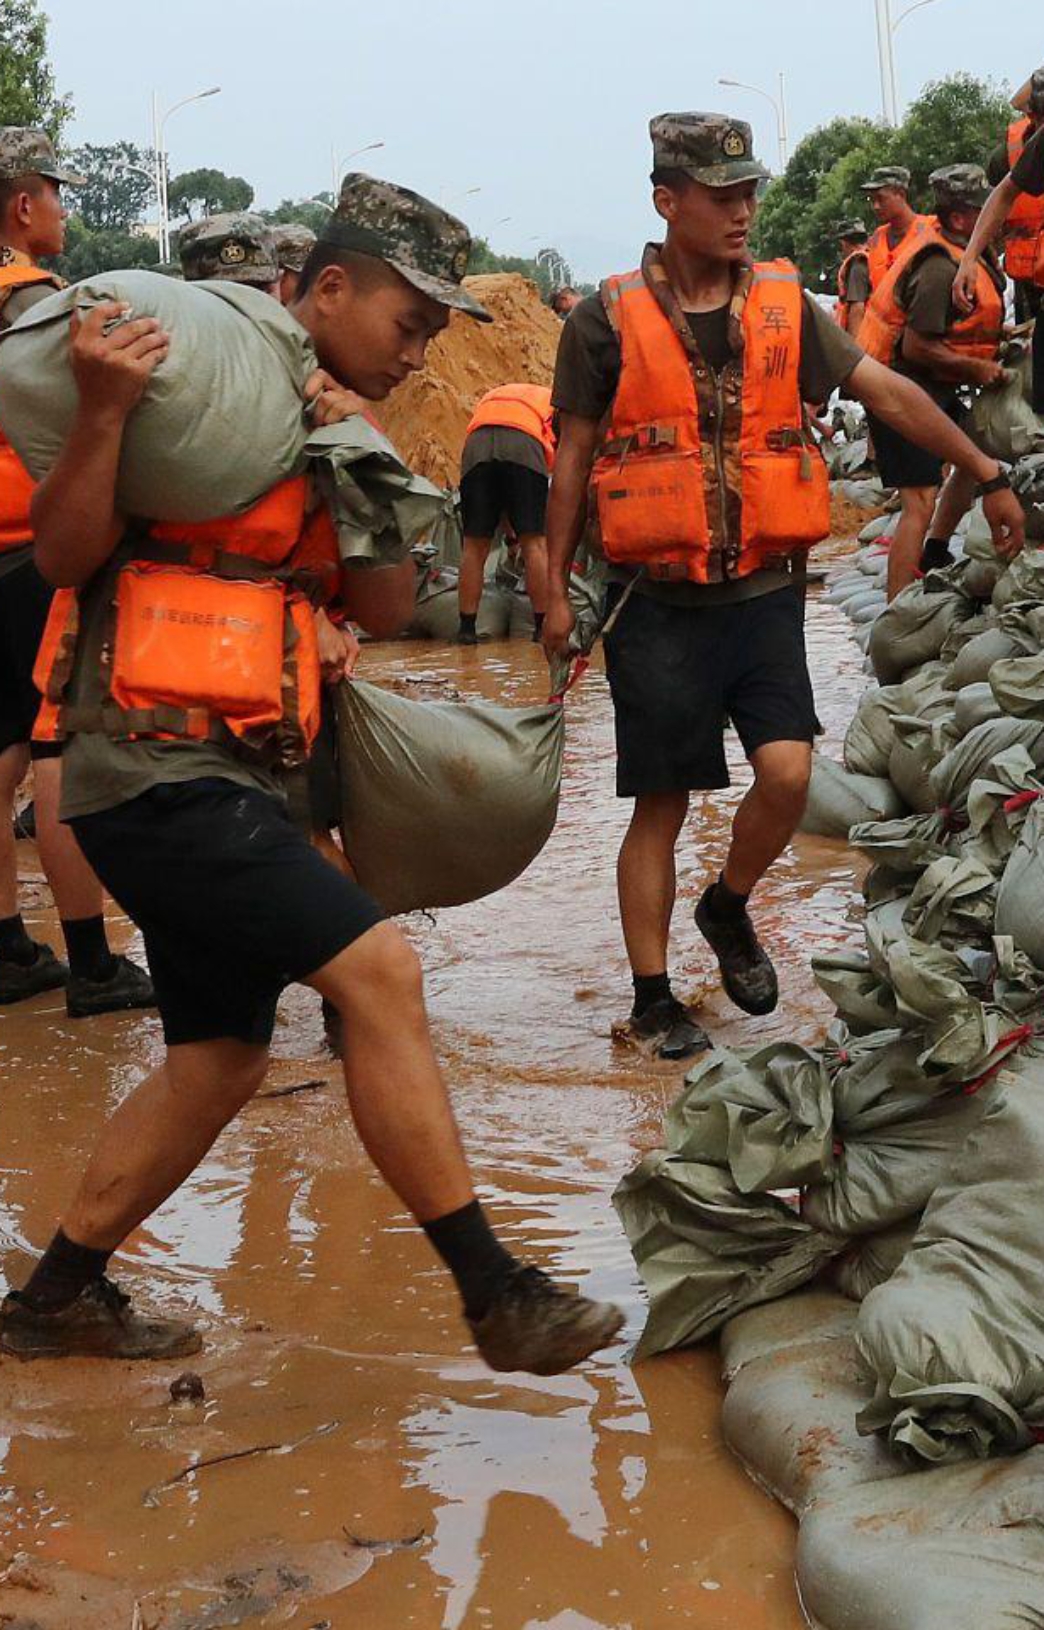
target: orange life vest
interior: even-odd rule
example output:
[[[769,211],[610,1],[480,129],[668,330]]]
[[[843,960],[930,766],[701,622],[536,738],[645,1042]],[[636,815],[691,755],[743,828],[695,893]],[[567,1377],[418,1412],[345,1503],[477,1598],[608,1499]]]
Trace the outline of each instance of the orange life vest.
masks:
[[[525,384],[506,384],[488,391],[479,401],[467,427],[467,435],[480,428],[492,426],[518,429],[542,444],[549,471],[553,468],[556,443],[553,428],[553,416],[550,388]]]
[[[875,291],[887,274],[900,258],[905,258],[926,234],[932,218],[917,214],[910,226],[895,246],[889,240],[889,228],[885,226],[878,227],[871,235],[866,246],[869,267],[871,290]]]
[[[898,299],[898,286],[905,273],[920,259],[941,249],[959,266],[964,249],[946,238],[937,220],[933,219],[927,223],[927,232],[893,266],[883,282],[873,293],[867,306],[858,342],[869,355],[888,366],[894,365],[907,323],[907,314]],[[942,337],[948,346],[966,356],[991,359],[996,357],[1003,330],[1004,312],[1003,293],[985,264],[981,260],[978,264],[975,304],[971,313],[957,318]]]
[[[314,614],[293,555],[305,526],[306,478],[298,477],[280,483],[242,515],[203,523],[152,524],[144,535],[129,534],[105,567],[105,664],[99,701],[66,701],[81,632],[79,592],[67,588],[56,592],[33,676],[44,699],[35,739],[59,739],[78,732],[102,732],[116,739],[207,740],[261,752],[287,767],[306,760],[319,722],[320,672]]]
[[[835,320],[844,331],[849,332],[851,318],[850,309],[852,302],[849,301],[847,292],[849,276],[853,263],[859,258],[868,259],[868,252],[864,247],[851,252],[841,264],[838,274],[838,299],[834,311]]]
[[[692,359],[641,270],[606,280],[602,294],[621,345],[621,369],[607,439],[593,468],[592,495],[601,550],[609,561],[643,567],[650,577],[707,583],[722,575],[740,577],[804,554],[829,533],[829,487],[825,464],[808,431],[799,385],[803,298],[798,270],[786,260],[755,265],[742,313],[741,425],[733,446],[720,432],[709,451],[719,488],[727,488],[729,467],[738,468],[740,538],[729,538],[727,520],[712,528],[708,515],[699,403]]]
[[[32,542],[30,506],[35,484],[10,444],[0,431],[0,555]],[[47,283],[56,289],[63,287],[62,279],[40,267],[17,263],[0,266],[0,311],[7,299],[19,289],[39,283]]]
[[[1006,223],[1005,269],[1013,280],[1044,286],[1044,196],[1036,197],[1020,192],[1008,215]],[[1009,125],[1007,140],[1009,169],[1013,169],[1037,128],[1027,116]]]

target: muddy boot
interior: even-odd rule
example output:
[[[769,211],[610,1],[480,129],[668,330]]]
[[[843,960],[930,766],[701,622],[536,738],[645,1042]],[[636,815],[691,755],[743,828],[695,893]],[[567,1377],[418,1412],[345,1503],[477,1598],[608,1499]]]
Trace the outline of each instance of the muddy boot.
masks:
[[[475,646],[480,642],[476,627],[477,614],[471,615],[460,613],[458,628],[455,641],[458,645]]]
[[[713,916],[710,901],[719,884],[713,884],[705,891],[695,910],[696,926],[716,954],[724,987],[732,1002],[748,1014],[763,1015],[773,1012],[778,1003],[778,980],[773,964],[758,940],[752,921],[746,909],[734,915]]]
[[[35,956],[33,960],[25,964],[5,958],[0,960],[0,1006],[18,1002],[41,993],[67,986],[70,976],[68,965],[58,959],[50,946],[34,942]]]
[[[632,1012],[628,1026],[635,1037],[652,1043],[655,1056],[666,1060],[677,1061],[686,1059],[711,1048],[711,1039],[685,1006],[675,996],[671,995],[649,1005],[640,1013]]]
[[[56,1311],[43,1311],[27,1300],[21,1292],[11,1291],[0,1306],[0,1351],[24,1360],[69,1357],[91,1357],[121,1359],[165,1359],[187,1356],[201,1350],[202,1338],[188,1322],[144,1318],[132,1310],[129,1297],[107,1278],[92,1281],[70,1304]]]
[[[68,979],[66,995],[67,1012],[70,1018],[80,1018],[155,1006],[155,994],[152,982],[147,972],[125,956],[114,956],[114,970],[107,980],[94,980],[73,976]]]
[[[541,1375],[562,1373],[613,1341],[625,1322],[623,1314],[614,1304],[595,1301],[559,1288],[541,1269],[519,1264],[507,1279],[484,1317],[468,1320],[478,1350],[489,1367],[497,1371],[518,1371]]]

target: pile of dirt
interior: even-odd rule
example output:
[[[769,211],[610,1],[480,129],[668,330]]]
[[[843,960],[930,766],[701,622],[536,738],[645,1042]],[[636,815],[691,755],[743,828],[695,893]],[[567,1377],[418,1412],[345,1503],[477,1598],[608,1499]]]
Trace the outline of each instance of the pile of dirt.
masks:
[[[410,468],[443,486],[457,485],[465,431],[476,402],[489,389],[508,382],[550,385],[562,323],[542,302],[534,284],[517,274],[491,274],[465,279],[465,288],[495,316],[493,324],[482,324],[455,312],[447,329],[431,345],[425,370],[410,377],[378,411],[380,421]]]
[[[854,539],[870,520],[885,512],[881,507],[863,508],[853,503],[841,493],[832,489],[830,502],[831,518],[831,537],[837,539]]]

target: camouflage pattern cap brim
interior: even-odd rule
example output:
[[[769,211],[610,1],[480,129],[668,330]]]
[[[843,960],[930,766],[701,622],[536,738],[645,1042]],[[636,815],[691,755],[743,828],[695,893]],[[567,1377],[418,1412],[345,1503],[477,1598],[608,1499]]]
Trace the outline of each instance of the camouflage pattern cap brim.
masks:
[[[714,113],[690,112],[659,115],[650,120],[649,129],[653,147],[653,169],[678,169],[707,187],[722,188],[746,182],[769,179],[771,173],[754,157],[751,127],[744,121]]]
[[[868,194],[882,190],[893,189],[908,191],[911,183],[911,172],[903,166],[880,166],[861,185],[860,190]]]
[[[391,258],[388,262],[415,287],[441,304],[461,311],[481,322],[494,322],[494,316],[458,284],[424,273]]]

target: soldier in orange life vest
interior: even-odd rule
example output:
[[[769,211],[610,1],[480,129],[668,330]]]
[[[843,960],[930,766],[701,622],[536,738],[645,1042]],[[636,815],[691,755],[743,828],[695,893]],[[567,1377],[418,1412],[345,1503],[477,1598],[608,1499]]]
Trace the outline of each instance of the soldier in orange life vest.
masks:
[[[908,247],[872,295],[861,330],[861,343],[875,359],[918,381],[948,415],[958,423],[963,413],[958,387],[995,384],[1003,374],[998,358],[1004,318],[1004,276],[992,255],[978,267],[974,311],[961,315],[953,299],[957,269],[988,190],[984,171],[977,165],[952,165],[934,172],[930,178],[937,211],[925,235]],[[899,489],[903,512],[889,552],[888,591],[891,598],[913,580],[918,570],[947,564],[949,537],[974,498],[975,476],[964,470],[954,470],[933,520],[942,476],[942,463],[908,436],[869,418],[880,476],[885,486]]]
[[[838,274],[838,302],[835,314],[839,324],[856,342],[871,290],[867,246],[868,233],[862,221],[854,219],[840,224],[837,230],[842,258]]]
[[[460,492],[464,538],[459,581],[460,623],[457,638],[459,644],[477,644],[476,620],[482,591],[484,569],[493,535],[506,520],[520,548],[525,568],[525,584],[535,615],[535,639],[539,640],[546,604],[547,582],[546,510],[549,478],[553,465],[555,442],[550,388],[528,384],[504,384],[486,393],[478,402],[468,426],[462,455]]]
[[[909,202],[910,172],[903,166],[880,166],[860,188],[866,194],[879,225],[866,244],[871,290],[875,289],[910,243],[924,231],[927,218],[915,212]]]
[[[960,310],[969,310],[977,277],[975,263],[987,246],[994,242],[1003,228],[1006,234],[1005,263],[1008,274],[1015,280],[1017,321],[1035,320],[1033,351],[1033,405],[1038,413],[1044,413],[1044,200],[1044,69],[1037,69],[1013,101],[1025,114],[1010,125],[1005,147],[991,157],[989,172],[994,188],[984,206],[957,275],[953,296]]]
[[[664,243],[647,245],[640,268],[608,280],[563,326],[552,396],[560,427],[548,516],[549,596],[543,639],[549,654],[565,651],[574,621],[568,598],[569,570],[591,507],[610,578],[605,658],[616,718],[617,792],[635,803],[617,867],[621,918],[635,988],[631,1027],[664,1057],[683,1058],[709,1045],[694,1016],[673,996],[666,961],[675,894],[675,850],[693,792],[730,784],[722,743],[726,717],[736,726],[755,779],[738,809],[722,870],[696,907],[696,926],[716,954],[727,993],[746,1013],[765,1014],[778,1004],[777,977],[747,910],[749,896],[790,840],[805,806],[815,715],[803,639],[803,567],[810,547],[829,532],[828,483],[801,404],[826,400],[836,387],[985,483],[1001,474],[913,382],[872,361],[802,289],[797,269],[786,260],[751,265],[748,245],[763,168],[752,155],[749,125],[718,114],[681,113],[653,119],[653,205],[667,227]],[[985,500],[995,538],[1005,551],[1022,545],[1023,512],[1011,491],[995,491]]]
[[[305,982],[330,999],[344,1018],[347,1102],[370,1157],[455,1278],[473,1340],[491,1367],[549,1374],[568,1368],[613,1339],[623,1320],[616,1307],[566,1292],[534,1266],[524,1266],[499,1242],[477,1200],[429,1033],[418,958],[375,901],[321,857],[285,815],[279,776],[306,756],[318,723],[319,661],[311,603],[294,564],[307,540],[309,491],[305,475],[280,481],[243,513],[192,525],[130,523],[116,511],[116,477],[127,419],[177,337],[115,305],[104,305],[71,322],[70,349],[79,402],[64,447],[34,495],[35,555],[47,578],[75,592],[40,669],[55,723],[66,735],[63,812],[99,873],[146,936],[167,1048],[164,1061],[116,1108],[60,1227],[23,1289],[9,1293],[0,1311],[0,1350],[22,1356],[175,1357],[197,1350],[200,1334],[185,1322],[140,1318],[106,1272],[111,1253],[191,1173],[264,1078],[279,992],[289,983]],[[464,224],[406,188],[352,173],[304,269],[291,316],[312,340],[323,374],[305,387],[309,395],[329,380],[376,402],[422,365],[427,345],[455,310],[491,320],[462,284],[472,245]],[[382,572],[357,570],[344,591],[348,609],[366,627],[367,582]]]
[[[58,819],[61,766],[59,745],[31,740],[41,699],[31,677],[52,596],[33,563],[29,510],[33,485],[13,450],[0,437],[0,1005],[65,986],[67,1010],[73,1018],[152,1005],[152,984],[143,969],[109,949],[104,920],[102,889],[68,829]],[[8,326],[62,283],[38,264],[40,259],[62,253],[66,216],[60,198],[61,185],[79,186],[84,179],[62,168],[45,132],[19,127],[0,128],[0,329]],[[51,949],[30,939],[18,910],[16,857],[11,825],[15,794],[32,757],[37,831],[41,861],[52,890],[67,947],[68,965],[59,961]]]

